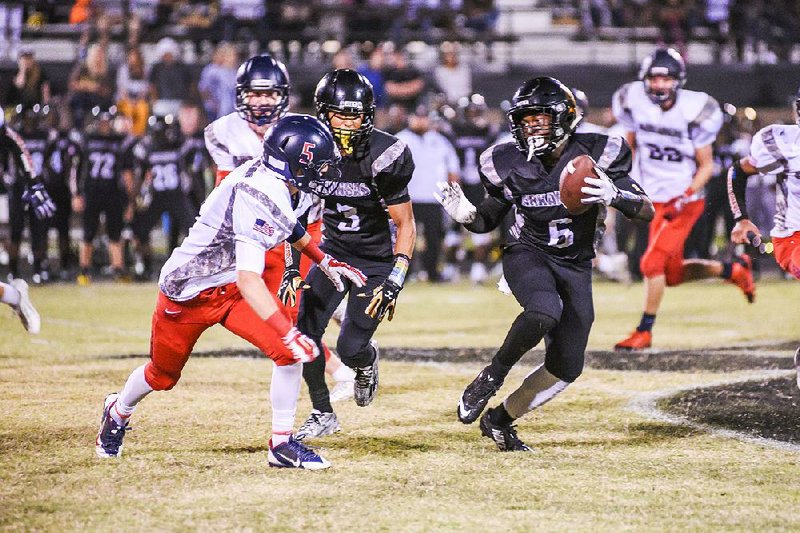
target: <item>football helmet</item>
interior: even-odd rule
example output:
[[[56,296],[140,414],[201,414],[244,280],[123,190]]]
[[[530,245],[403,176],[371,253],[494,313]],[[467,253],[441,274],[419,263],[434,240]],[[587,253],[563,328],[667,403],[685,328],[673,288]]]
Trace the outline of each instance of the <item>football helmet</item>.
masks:
[[[264,140],[263,164],[268,168],[279,173],[287,183],[302,191],[324,196],[331,194],[337,185],[337,181],[341,174],[338,166],[341,158],[338,149],[331,133],[323,123],[310,115],[291,115],[279,119],[268,131]]]
[[[511,131],[518,147],[530,160],[534,155],[538,157],[549,155],[564,143],[574,131],[580,119],[574,95],[563,83],[553,77],[537,77],[529,80],[518,88],[512,99],[512,104],[507,113]],[[542,114],[549,115],[551,124],[546,129],[525,127],[522,122],[525,117]]]
[[[484,127],[488,122],[487,116],[488,108],[484,96],[478,93],[474,93],[469,96],[461,97],[458,101],[458,113],[459,119],[466,123],[480,127]]]
[[[639,73],[639,78],[644,84],[647,95],[653,103],[660,104],[675,99],[678,90],[686,84],[686,67],[683,59],[679,52],[672,48],[660,48],[653,52],[642,61]],[[664,76],[672,78],[674,81],[670,89],[665,90],[651,87],[651,78],[656,76]]]
[[[36,132],[47,130],[51,109],[49,105],[36,103],[37,104],[29,105],[18,104],[15,108],[15,127],[24,134],[30,134]]]
[[[375,104],[372,84],[365,76],[351,69],[340,69],[327,73],[319,82],[315,91],[315,107],[318,118],[331,129],[336,142],[343,153],[349,154],[359,146],[367,142],[374,127]],[[329,116],[330,112],[346,114],[360,114],[362,118],[361,126],[354,130],[332,127]]]
[[[247,121],[258,126],[269,124],[285,115],[289,104],[290,82],[288,72],[283,64],[267,54],[261,54],[250,58],[239,67],[236,78],[236,93],[235,108],[240,116]],[[280,94],[278,103],[272,104],[257,104],[249,103],[251,93],[259,91],[276,91]]]
[[[148,118],[147,133],[151,144],[154,149],[162,149],[175,148],[179,146],[181,142],[181,137],[180,126],[175,116],[171,114],[165,115],[153,115]]]

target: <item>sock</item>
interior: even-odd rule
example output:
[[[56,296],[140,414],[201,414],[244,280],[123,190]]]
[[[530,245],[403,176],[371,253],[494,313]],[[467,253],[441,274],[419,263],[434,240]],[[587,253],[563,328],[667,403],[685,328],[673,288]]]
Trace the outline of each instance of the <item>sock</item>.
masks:
[[[527,375],[519,387],[504,400],[503,404],[507,413],[514,418],[519,418],[534,409],[548,402],[567,387],[569,383],[562,380],[548,371],[543,363]]]
[[[3,289],[2,297],[0,297],[0,301],[9,305],[15,307],[19,305],[21,296],[19,291],[14,287],[8,284],[4,283],[0,283]]]
[[[722,265],[722,271],[720,275],[720,278],[725,279],[727,280],[731,278],[732,274],[733,265],[732,262],[723,262]]]
[[[494,378],[502,382],[513,367],[526,352],[536,346],[548,331],[556,325],[555,319],[541,313],[524,311],[514,321],[501,347],[493,358],[488,370]]]
[[[350,368],[343,364],[337,370],[332,373],[333,379],[337,382],[354,382],[355,378],[355,372]]]
[[[512,424],[515,419],[510,416],[506,409],[504,404],[501,403],[498,407],[494,408],[488,415],[491,423],[495,425],[506,426]]]
[[[638,327],[637,326],[637,331],[643,332],[646,331],[651,331],[653,327],[656,317],[656,315],[654,314],[643,313],[642,318]]]
[[[129,418],[135,409],[136,405],[153,390],[147,382],[145,378],[145,364],[135,369],[129,377],[123,389],[120,393],[114,408],[110,412],[111,416],[118,424],[123,425]]]
[[[272,408],[272,442],[274,446],[288,441],[292,433],[295,419],[296,408],[302,377],[302,363],[281,366],[273,365],[270,393]]]

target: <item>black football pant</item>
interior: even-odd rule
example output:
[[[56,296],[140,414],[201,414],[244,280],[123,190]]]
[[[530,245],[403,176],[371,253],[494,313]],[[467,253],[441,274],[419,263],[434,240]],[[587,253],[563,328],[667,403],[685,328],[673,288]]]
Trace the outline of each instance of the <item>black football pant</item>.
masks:
[[[416,224],[422,224],[422,232],[417,232],[423,234],[425,239],[425,249],[419,256],[421,260],[423,269],[427,272],[429,281],[436,282],[441,280],[438,268],[438,264],[442,254],[442,249],[445,232],[444,219],[444,211],[441,205],[437,203],[414,203],[412,206]]]
[[[346,365],[352,368],[368,366],[374,361],[375,351],[369,343],[380,322],[364,313],[371,297],[360,297],[361,293],[370,293],[386,280],[392,269],[393,260],[378,261],[356,257],[337,249],[331,249],[323,242],[321,249],[336,258],[360,269],[367,277],[367,284],[361,288],[354,287],[351,283],[343,279],[346,289],[340,293],[326,275],[315,266],[309,273],[307,281],[311,288],[303,291],[300,304],[297,328],[316,343],[320,351],[320,356],[312,362],[304,364],[303,375],[308,387],[314,408],[324,412],[332,412],[328,390],[325,380],[325,360],[322,349],[322,337],[333,314],[344,297],[349,293],[344,321],[342,323],[336,347],[337,354]]]
[[[545,366],[550,373],[566,382],[573,382],[581,375],[584,363],[584,355],[594,317],[592,294],[591,262],[572,263],[561,260],[546,253],[523,244],[515,244],[506,249],[503,261],[504,274],[513,294],[524,310],[520,317],[549,317],[553,321],[547,326]],[[512,327],[503,348],[518,353],[519,357],[535,346],[529,334],[530,328]]]
[[[34,258],[34,271],[38,272],[43,268],[43,264],[46,258],[46,238],[49,221],[45,220],[39,220],[35,215],[33,209],[27,208],[26,204],[22,199],[25,187],[23,183],[17,182],[10,188],[8,197],[9,205],[10,244],[9,248],[10,264],[10,271],[13,277],[19,277],[19,249],[26,224],[28,225],[30,232],[31,247]]]
[[[71,202],[72,198],[71,193],[68,187],[49,184],[47,188],[49,194],[56,206],[56,213],[50,222],[50,226],[56,229],[58,233],[60,264],[62,270],[68,268],[74,257],[71,250],[71,244],[69,232],[70,228],[70,221],[72,213],[72,207]]]

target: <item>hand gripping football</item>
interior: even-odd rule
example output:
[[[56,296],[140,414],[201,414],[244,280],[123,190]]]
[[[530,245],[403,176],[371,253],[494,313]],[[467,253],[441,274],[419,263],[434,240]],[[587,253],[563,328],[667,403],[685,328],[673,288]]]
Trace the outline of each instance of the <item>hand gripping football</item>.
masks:
[[[594,160],[588,155],[583,154],[570,161],[565,167],[560,176],[560,198],[562,203],[571,215],[579,215],[585,212],[592,207],[592,204],[582,204],[580,199],[588,197],[580,189],[586,185],[584,181],[586,177],[599,177],[594,168],[596,164]]]

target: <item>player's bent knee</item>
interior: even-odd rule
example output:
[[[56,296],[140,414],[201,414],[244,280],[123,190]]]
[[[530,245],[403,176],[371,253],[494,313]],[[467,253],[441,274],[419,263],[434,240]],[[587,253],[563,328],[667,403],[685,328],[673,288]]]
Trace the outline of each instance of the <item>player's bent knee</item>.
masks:
[[[547,361],[545,363],[545,367],[550,374],[567,383],[572,383],[578,379],[582,373],[583,369],[583,364],[578,365],[576,364],[558,364]]]
[[[342,361],[346,363],[355,357],[367,347],[369,343],[369,339],[355,338],[346,336],[343,338],[338,338],[336,349],[337,354]]]
[[[684,278],[682,269],[675,271],[666,270],[665,275],[665,282],[668,287],[676,286],[682,284]]]
[[[552,329],[557,325],[558,320],[555,318],[538,310],[533,310],[525,309],[522,315],[527,325],[533,330],[540,332],[542,336]]]
[[[643,276],[647,278],[655,277],[665,273],[665,259],[662,254],[649,252],[643,256],[640,262],[640,269]]]
[[[180,378],[180,372],[170,372],[159,367],[151,360],[145,367],[145,380],[152,389],[158,391],[163,391],[170,390],[176,385]]]

